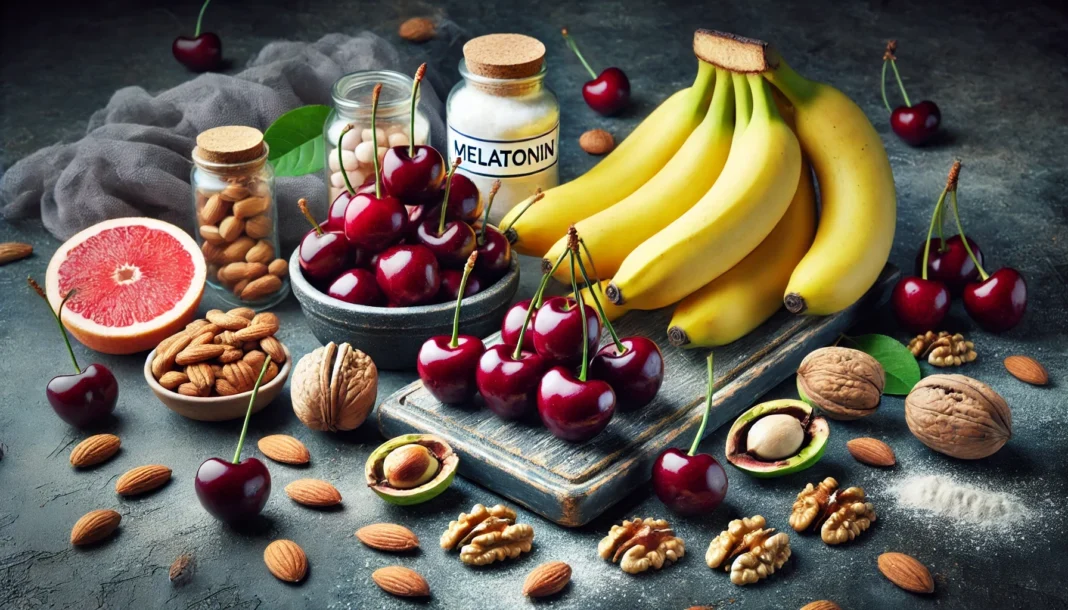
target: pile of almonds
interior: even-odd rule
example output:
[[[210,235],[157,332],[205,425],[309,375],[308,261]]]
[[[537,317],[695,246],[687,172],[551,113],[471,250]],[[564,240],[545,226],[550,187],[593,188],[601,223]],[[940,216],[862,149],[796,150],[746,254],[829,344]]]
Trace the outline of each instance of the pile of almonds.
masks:
[[[275,314],[267,312],[256,314],[251,308],[239,307],[226,312],[215,310],[207,312],[206,319],[193,321],[183,330],[162,341],[157,348],[151,366],[152,375],[165,388],[183,395],[201,397],[234,395],[252,390],[265,359],[272,360],[264,374],[263,384],[268,383],[275,377],[286,360],[286,353],[282,345],[274,336],[279,328],[279,319]]]
[[[236,179],[219,192],[197,191],[197,215],[202,246],[209,273],[241,300],[251,302],[263,300],[281,290],[289,268],[285,259],[276,257],[276,245],[274,225],[271,212],[272,198],[266,184],[253,178]]]

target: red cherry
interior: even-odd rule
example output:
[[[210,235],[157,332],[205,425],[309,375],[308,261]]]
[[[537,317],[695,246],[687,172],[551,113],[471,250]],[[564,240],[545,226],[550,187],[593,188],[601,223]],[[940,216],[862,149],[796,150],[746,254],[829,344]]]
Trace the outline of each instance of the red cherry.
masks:
[[[533,341],[536,352],[551,363],[574,366],[581,363],[583,351],[583,333],[582,316],[575,300],[570,297],[554,297],[546,300],[538,310],[533,325]],[[601,333],[601,322],[594,309],[588,305],[584,305],[586,312],[586,335],[589,353],[595,352],[600,341]]]
[[[569,35],[565,28],[562,32],[568,45],[589,73],[592,79],[584,84],[582,92],[587,105],[602,115],[609,116],[617,113],[626,107],[630,100],[630,81],[623,71],[615,67],[609,67],[602,71],[600,75],[596,75]]]
[[[503,419],[517,419],[526,416],[536,408],[538,387],[545,369],[545,361],[534,352],[523,350],[519,351],[518,355],[513,353],[514,349],[502,344],[498,344],[487,349],[479,360],[476,376],[476,384],[487,408]]]
[[[378,306],[383,303],[384,298],[373,273],[365,269],[359,268],[346,271],[338,276],[330,285],[327,291],[327,295],[348,303],[369,306]]]
[[[322,228],[327,231],[338,231],[343,233],[345,221],[345,214],[347,207],[353,196],[346,190],[342,190],[334,200],[329,207],[327,220],[322,224]]]
[[[298,202],[298,206],[304,216],[313,227],[304,237],[299,246],[298,262],[304,275],[314,282],[328,281],[339,273],[346,263],[349,256],[349,243],[341,232],[325,231],[315,220],[308,209],[306,199],[302,198]]]
[[[370,251],[377,252],[398,241],[402,236],[406,226],[408,216],[407,211],[396,198],[389,196],[377,197],[365,194],[356,194],[347,207],[345,219],[345,235],[350,244]]]
[[[417,371],[427,390],[440,401],[446,404],[456,404],[468,402],[474,395],[477,389],[476,374],[479,362],[485,350],[483,342],[477,337],[459,334],[462,298],[457,297],[451,336],[435,336],[424,343],[417,357]],[[457,291],[459,293],[464,291],[473,270],[476,254],[472,254],[466,263]]]
[[[1027,304],[1027,293],[1025,280],[1021,274],[1014,269],[1006,267],[995,272],[983,281],[968,284],[963,291],[963,302],[966,312],[981,326],[989,332],[1004,332],[1016,326],[1024,316]]]
[[[891,300],[896,315],[901,324],[911,331],[921,333],[931,330],[936,330],[949,310],[950,302],[949,291],[941,281],[927,280],[917,277],[911,276],[899,280],[892,293]]]
[[[546,372],[538,387],[537,396],[538,412],[543,423],[554,436],[572,442],[582,442],[592,438],[605,429],[614,413],[616,405],[616,395],[608,383],[597,379],[581,380],[565,367],[557,366]]]
[[[621,352],[618,345],[614,341],[600,349],[594,357],[590,365],[590,377],[607,382],[614,389],[620,410],[633,410],[649,404],[657,394],[664,378],[664,360],[658,346],[652,341],[644,337],[624,337],[619,340],[625,350]]]
[[[509,308],[502,321],[501,338],[504,344],[512,348],[518,344],[520,334],[528,317],[528,312],[532,304],[532,299],[527,299],[516,303]],[[523,335],[523,350],[534,351],[533,334],[533,319],[526,323],[527,330]]]
[[[442,267],[457,267],[462,265],[475,249],[476,236],[472,228],[466,223],[459,221],[448,221],[444,223],[444,230],[439,233],[439,222],[435,219],[428,219],[419,225],[416,231],[416,241],[431,250],[437,258]]]
[[[891,115],[891,126],[894,133],[907,143],[913,146],[919,146],[929,141],[938,131],[941,119],[941,114],[937,105],[933,101],[925,100],[913,106],[900,106],[894,109]]]
[[[231,523],[243,522],[259,514],[267,502],[271,489],[271,477],[267,468],[258,458],[250,457],[236,464],[217,458],[210,458],[201,464],[195,476],[194,485],[198,499],[204,508],[217,519]]]
[[[427,145],[394,146],[385,153],[382,162],[382,182],[388,192],[406,203],[424,203],[428,198],[433,199],[444,181],[446,164],[437,150]]]
[[[958,234],[944,240],[937,238],[933,238],[928,246],[929,254],[927,266],[927,276],[931,279],[943,282],[952,294],[959,295],[968,283],[976,281],[979,276],[978,269],[964,247],[964,243]],[[968,237],[967,242],[980,263],[983,264],[983,256],[978,245],[972,238]],[[917,254],[915,264],[917,276],[923,273],[923,259],[924,251],[922,247]]]
[[[504,276],[511,269],[512,251],[507,238],[494,226],[484,226],[481,232],[477,247],[479,255],[476,271],[483,278],[492,283]]]
[[[205,0],[199,13],[193,38],[179,35],[172,43],[172,53],[177,60],[189,69],[198,72],[213,70],[219,67],[222,61],[222,44],[220,39],[215,33],[201,32],[202,20],[210,0]]]
[[[471,224],[478,221],[483,212],[483,204],[479,190],[471,180],[464,174],[453,172],[448,179],[448,187],[446,217],[450,220],[458,220]]]
[[[436,258],[427,247],[419,245],[398,245],[387,249],[379,255],[375,268],[375,272],[377,283],[389,302],[402,306],[409,306],[428,301],[436,295],[440,287],[440,271]]]
[[[438,297],[441,302],[449,302],[454,301],[458,298],[463,274],[462,270],[452,269],[445,269],[441,271],[441,284]],[[472,275],[468,280],[464,290],[464,297],[472,296],[482,291],[484,287],[477,275]]]

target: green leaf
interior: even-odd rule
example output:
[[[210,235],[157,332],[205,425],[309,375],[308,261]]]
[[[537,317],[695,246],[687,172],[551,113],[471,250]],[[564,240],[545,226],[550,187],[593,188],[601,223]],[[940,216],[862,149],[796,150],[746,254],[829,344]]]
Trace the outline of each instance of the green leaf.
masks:
[[[311,105],[297,108],[280,116],[265,132],[264,138],[270,148],[268,157],[274,166],[276,176],[283,177],[299,176],[319,172],[324,166],[324,147],[323,130],[326,119],[331,110],[327,105]]]
[[[847,337],[848,341],[857,349],[870,355],[878,361],[884,369],[886,377],[884,394],[891,395],[907,395],[921,378],[920,368],[916,359],[906,346],[889,336],[878,334],[870,334],[856,337]]]

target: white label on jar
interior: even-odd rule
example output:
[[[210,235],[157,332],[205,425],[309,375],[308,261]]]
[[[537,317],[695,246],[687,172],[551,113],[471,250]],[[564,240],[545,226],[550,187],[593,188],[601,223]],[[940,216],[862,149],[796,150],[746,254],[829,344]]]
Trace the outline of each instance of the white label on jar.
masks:
[[[448,125],[448,146],[450,162],[457,158],[462,159],[460,169],[466,173],[492,178],[509,178],[525,176],[540,173],[556,165],[559,123],[547,132],[532,137],[515,140],[495,140],[473,137],[456,130],[452,125]]]

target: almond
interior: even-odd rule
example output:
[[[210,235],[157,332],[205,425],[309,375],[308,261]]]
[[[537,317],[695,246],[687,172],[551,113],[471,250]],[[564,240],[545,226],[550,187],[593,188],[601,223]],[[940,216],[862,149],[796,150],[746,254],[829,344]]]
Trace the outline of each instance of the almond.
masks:
[[[260,312],[252,319],[251,324],[264,324],[273,327],[276,332],[280,325],[280,320],[277,315],[271,312]]]
[[[185,372],[190,382],[202,391],[206,389],[209,390],[214,386],[215,378],[214,372],[210,364],[204,363],[197,364],[186,366]]]
[[[216,335],[213,341],[216,343],[234,347],[236,348],[240,346],[243,342],[239,340],[235,337],[235,331],[226,330]]]
[[[244,221],[236,216],[227,216],[220,223],[218,229],[220,237],[227,242],[233,242],[244,233]],[[236,213],[236,203],[234,210]]]
[[[435,36],[436,30],[434,22],[428,18],[422,17],[415,17],[404,21],[399,27],[398,34],[401,38],[410,42],[421,43],[431,40]]]
[[[277,275],[266,275],[255,280],[250,281],[242,290],[239,297],[247,301],[257,301],[273,294],[282,288],[282,281]]]
[[[221,329],[231,331],[239,330],[245,327],[249,324],[250,320],[238,315],[227,313],[217,309],[214,309],[207,312],[206,319],[210,322],[216,325]]]
[[[284,278],[288,272],[288,262],[284,259],[278,258],[271,262],[268,266],[269,273],[280,278]]]
[[[305,577],[308,567],[307,557],[301,547],[291,540],[278,540],[270,543],[265,549],[263,557],[269,571],[278,579],[287,582],[298,582]]]
[[[247,327],[235,332],[235,337],[241,341],[258,341],[266,337],[273,335],[278,329],[277,325],[272,325],[264,323],[253,322]]]
[[[222,257],[223,249],[219,244],[215,244],[209,241],[204,241],[201,246],[202,252],[207,263],[214,264],[222,262]]]
[[[584,132],[580,137],[579,142],[581,148],[586,152],[593,155],[604,155],[614,149],[615,143],[613,136],[607,131],[600,129],[595,129]]]
[[[250,197],[234,203],[232,210],[235,218],[242,219],[253,217],[261,214],[265,212],[269,205],[269,200],[264,197]]]
[[[244,361],[239,360],[223,366],[223,376],[239,393],[253,390],[259,371],[255,371]]]
[[[256,241],[250,237],[244,236],[235,240],[224,248],[222,255],[222,262],[243,262],[248,251],[255,245]]]
[[[556,561],[543,564],[535,568],[527,577],[524,583],[522,593],[527,596],[535,598],[556,594],[565,588],[571,579],[572,569],[566,562]]]
[[[157,349],[157,356],[153,361],[151,367],[153,376],[159,379],[165,373],[173,368],[178,354],[188,347],[193,338],[192,332],[187,331],[182,333],[173,341],[169,342],[165,348],[161,350]]]
[[[261,214],[247,219],[245,226],[246,235],[252,238],[257,239],[265,238],[270,235],[273,227],[271,219],[265,214]]]
[[[244,354],[242,358],[243,361],[250,365],[252,369],[258,372],[262,367],[267,356],[262,352],[258,350],[253,350]]]
[[[99,464],[108,460],[116,454],[120,448],[122,442],[118,436],[111,434],[97,434],[84,440],[73,449],[70,455],[70,464],[76,468],[83,468]]]
[[[249,198],[250,192],[248,188],[240,184],[230,184],[219,193],[219,196],[224,200],[231,202],[234,202]]]
[[[198,229],[201,236],[207,243],[211,243],[217,245],[225,244],[227,240],[223,239],[223,238],[218,227],[213,225],[203,225]]]
[[[372,574],[372,579],[382,590],[395,596],[408,597],[424,597],[430,595],[429,585],[423,577],[413,570],[400,566],[391,566],[376,570]]]
[[[1004,361],[1004,365],[1008,372],[1018,379],[1032,385],[1046,385],[1049,380],[1048,373],[1044,366],[1032,358],[1020,355],[1014,355],[1007,357]]]
[[[896,552],[882,553],[878,558],[878,568],[886,578],[899,587],[905,590],[916,593],[930,593],[934,591],[934,581],[928,569],[922,564],[911,556]]]
[[[161,465],[146,465],[129,470],[117,479],[115,488],[116,493],[122,496],[132,496],[142,494],[157,489],[170,480],[171,476],[171,469]]]
[[[5,243],[0,243],[0,265],[4,265],[27,257],[31,255],[33,251],[32,245],[18,242],[7,242]]]
[[[405,527],[389,523],[380,523],[365,526],[356,531],[355,536],[367,546],[377,550],[389,552],[402,552],[411,550],[419,547],[419,539],[412,531]]]
[[[71,544],[77,546],[92,544],[108,537],[117,529],[122,517],[115,510],[101,509],[89,512],[79,519],[72,528],[70,539]]]
[[[316,479],[298,479],[285,487],[285,491],[289,497],[299,504],[312,507],[325,507],[334,506],[341,503],[342,497],[335,487],[328,482]]]
[[[274,247],[267,241],[262,239],[246,253],[246,261],[250,263],[259,263],[264,265],[264,271],[266,274],[266,265],[270,263],[274,258]]]
[[[808,603],[799,610],[841,610],[840,605],[828,600],[819,600]]]
[[[166,389],[174,391],[178,387],[183,384],[189,382],[189,378],[184,372],[176,371],[167,371],[158,381],[160,385]]]
[[[174,361],[177,365],[184,366],[195,364],[216,358],[226,350],[226,346],[217,344],[201,344],[188,346],[177,355]]]
[[[186,553],[178,556],[169,569],[169,580],[176,585],[183,585],[191,579],[194,568],[194,563],[192,555]]]
[[[228,346],[226,350],[219,356],[218,361],[223,364],[227,364],[235,362],[242,359],[245,353],[240,349]]]
[[[233,385],[224,378],[216,378],[215,390],[218,395],[223,396],[228,396],[235,395],[240,393]]]
[[[194,384],[190,382],[180,384],[176,390],[178,394],[191,397],[204,397],[209,395],[204,392]]]
[[[277,462],[288,464],[301,465],[309,463],[310,459],[310,453],[302,442],[290,435],[276,434],[261,438],[258,442],[258,448],[266,457]]]
[[[226,217],[229,212],[229,203],[220,198],[218,194],[210,196],[200,211],[201,224],[206,225],[216,225]]]
[[[281,343],[277,338],[270,336],[260,340],[259,345],[262,351],[266,353],[273,361],[279,364],[283,364],[286,360],[286,356],[285,351]]]
[[[240,298],[244,290],[250,282],[250,280],[242,280],[233,285],[232,292],[236,297]]]
[[[227,314],[242,317],[250,321],[254,318],[256,314],[255,310],[248,307],[236,307],[226,312]]]
[[[234,283],[243,280],[252,280],[267,274],[267,268],[265,264],[248,262],[235,262],[222,266],[217,273],[217,277],[221,283]]]
[[[896,462],[894,451],[885,443],[877,439],[865,437],[849,440],[846,445],[849,452],[857,461],[870,466],[883,467],[893,466]]]

